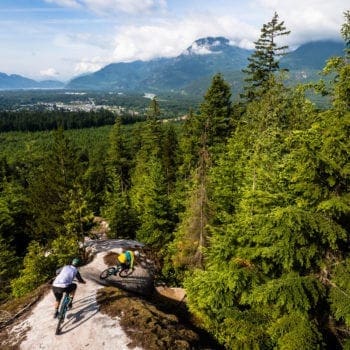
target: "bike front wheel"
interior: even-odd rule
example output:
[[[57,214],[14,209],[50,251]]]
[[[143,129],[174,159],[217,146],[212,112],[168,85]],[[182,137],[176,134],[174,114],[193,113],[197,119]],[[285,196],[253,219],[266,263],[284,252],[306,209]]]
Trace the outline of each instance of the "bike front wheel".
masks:
[[[72,301],[72,298],[66,293],[63,299],[58,316],[58,321],[55,333],[57,335],[59,335],[61,331],[61,327],[65,318],[66,313],[68,308],[69,303]]]
[[[115,274],[115,268],[112,267],[112,268],[105,269],[105,270],[101,272],[100,277],[100,279],[103,279],[101,280],[105,279],[111,275]]]
[[[61,326],[63,322],[63,318],[59,318],[56,329],[55,334],[58,335],[60,334],[61,330]]]

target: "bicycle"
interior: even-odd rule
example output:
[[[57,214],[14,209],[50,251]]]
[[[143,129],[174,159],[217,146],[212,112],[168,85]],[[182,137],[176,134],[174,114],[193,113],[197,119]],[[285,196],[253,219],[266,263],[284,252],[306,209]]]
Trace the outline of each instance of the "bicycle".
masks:
[[[61,328],[62,325],[66,315],[66,313],[68,309],[69,304],[71,303],[73,299],[71,295],[70,294],[66,292],[65,294],[59,310],[58,316],[58,323],[57,325],[55,334],[57,335],[60,334]]]
[[[104,280],[110,276],[119,274],[118,275],[123,278],[130,276],[133,273],[133,269],[129,269],[129,267],[125,267],[121,265],[119,266],[110,267],[102,271],[100,275],[100,279]]]

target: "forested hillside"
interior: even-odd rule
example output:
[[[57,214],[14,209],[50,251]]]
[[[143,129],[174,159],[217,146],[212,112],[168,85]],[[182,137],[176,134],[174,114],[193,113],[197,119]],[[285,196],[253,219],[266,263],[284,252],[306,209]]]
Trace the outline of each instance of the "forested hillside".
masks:
[[[132,238],[142,242],[155,252],[162,266],[159,278],[171,285],[184,286],[187,293],[189,310],[195,316],[199,326],[207,330],[228,349],[350,349],[350,260],[349,255],[350,187],[350,13],[348,10],[341,30],[346,46],[343,56],[330,59],[322,71],[327,81],[293,87],[285,83],[285,70],[278,64],[287,47],[278,46],[276,39],[290,33],[276,13],[269,23],[264,24],[244,72],[245,86],[240,96],[232,96],[231,87],[220,73],[215,75],[198,109],[190,109],[183,122],[162,122],[162,104],[156,97],[152,100],[142,120],[127,126],[119,116],[111,126],[66,131],[61,127],[55,130],[29,133],[9,132],[0,134],[0,281],[2,301],[25,295],[52,276],[56,268],[81,252],[79,243],[92,226],[94,216],[102,216],[110,222],[110,238]],[[310,91],[326,96],[331,102],[329,109],[318,109],[307,97]]]

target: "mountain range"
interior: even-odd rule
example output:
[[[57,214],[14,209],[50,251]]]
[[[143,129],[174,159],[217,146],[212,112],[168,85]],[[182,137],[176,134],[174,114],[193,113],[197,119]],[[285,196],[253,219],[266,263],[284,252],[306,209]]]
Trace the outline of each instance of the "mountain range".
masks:
[[[208,85],[212,76],[218,72],[222,73],[225,79],[234,87],[241,87],[243,80],[243,74],[241,70],[247,66],[249,57],[253,51],[237,47],[230,44],[229,40],[223,37],[208,37],[197,40],[177,57],[169,58],[160,58],[147,61],[137,61],[126,63],[112,63],[93,73],[73,78],[66,84],[56,81],[44,81],[40,82],[16,75],[7,75],[0,72],[0,89],[41,88],[64,88],[72,90],[102,90],[124,92],[130,91],[139,92],[145,91],[158,94],[162,92],[178,92],[188,94],[195,94]],[[302,45],[281,59],[280,66],[290,70],[290,79],[294,81],[308,81],[314,79],[323,67],[327,59],[333,56],[343,56],[345,47],[343,42],[327,41],[316,41]]]
[[[15,74],[8,75],[0,72],[0,89],[9,89],[7,90],[16,89],[54,89],[62,88],[66,85],[62,82],[54,80],[50,80],[38,81],[31,79]]]

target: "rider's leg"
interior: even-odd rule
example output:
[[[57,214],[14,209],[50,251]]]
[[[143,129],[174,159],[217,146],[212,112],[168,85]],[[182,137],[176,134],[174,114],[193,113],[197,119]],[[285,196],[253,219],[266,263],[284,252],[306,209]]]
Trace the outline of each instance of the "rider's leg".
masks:
[[[55,319],[58,315],[58,311],[60,303],[61,300],[63,295],[64,289],[65,288],[53,287],[52,286],[52,290],[53,292],[55,297],[55,301],[54,308],[55,309],[54,313],[54,317]]]
[[[73,283],[67,287],[67,291],[69,294],[71,298],[71,300],[68,306],[69,309],[73,308],[72,307],[72,302],[77,288],[77,284]]]
[[[115,267],[114,275],[118,275],[117,274],[120,270],[121,269],[123,264],[121,264],[118,260],[117,263]]]

